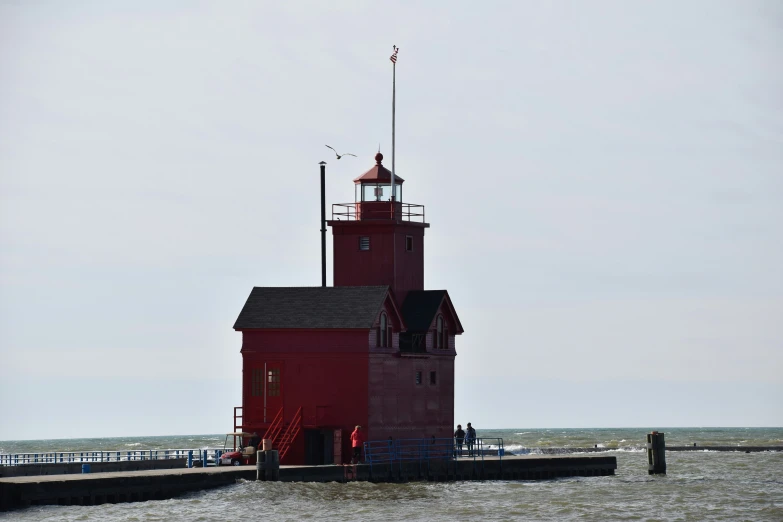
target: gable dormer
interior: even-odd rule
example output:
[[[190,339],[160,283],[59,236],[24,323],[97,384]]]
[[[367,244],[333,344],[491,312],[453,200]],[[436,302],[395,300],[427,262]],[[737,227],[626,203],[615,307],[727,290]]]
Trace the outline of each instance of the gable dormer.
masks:
[[[461,335],[464,331],[452,303],[447,291],[443,290],[432,290],[428,291],[413,291],[408,293],[402,308],[402,315],[408,330],[400,338],[400,351],[412,353],[454,354],[454,335]]]
[[[376,317],[370,332],[369,341],[371,350],[375,350],[385,352],[399,350],[399,337],[401,332],[405,330],[405,323],[390,293],[387,293],[380,310]]]

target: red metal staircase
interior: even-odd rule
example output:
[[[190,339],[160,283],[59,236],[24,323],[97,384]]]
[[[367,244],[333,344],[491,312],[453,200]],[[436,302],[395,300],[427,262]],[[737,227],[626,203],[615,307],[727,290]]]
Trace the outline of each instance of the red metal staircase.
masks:
[[[302,422],[302,407],[300,407],[295,414],[292,420],[288,425],[285,431],[282,435],[278,444],[279,458],[281,463],[301,430]]]
[[[291,422],[283,423],[283,408],[281,408],[266,431],[264,438],[271,440],[273,448],[277,449],[279,453],[279,459],[281,463],[301,430],[302,424],[302,408],[300,407],[295,414]]]
[[[274,446],[277,438],[280,434],[283,428],[283,409],[282,406],[274,418],[268,429],[267,429],[263,438],[271,440],[274,448]]]

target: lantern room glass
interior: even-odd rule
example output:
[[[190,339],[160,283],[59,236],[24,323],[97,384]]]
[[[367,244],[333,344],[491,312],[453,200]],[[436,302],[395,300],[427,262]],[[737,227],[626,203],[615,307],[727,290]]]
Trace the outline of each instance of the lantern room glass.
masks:
[[[391,193],[392,188],[390,183],[364,183],[356,185],[355,202],[383,201],[392,201]],[[398,202],[402,202],[402,187],[401,183],[394,183],[394,200]]]

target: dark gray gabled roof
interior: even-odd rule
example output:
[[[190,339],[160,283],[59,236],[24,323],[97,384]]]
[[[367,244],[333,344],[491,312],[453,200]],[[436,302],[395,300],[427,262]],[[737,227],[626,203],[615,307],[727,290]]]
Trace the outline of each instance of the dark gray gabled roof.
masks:
[[[428,291],[410,291],[407,295],[402,307],[401,313],[409,331],[414,332],[426,331],[430,326],[446,293],[446,290],[430,290]]]
[[[402,306],[401,313],[407,327],[407,332],[424,332],[429,329],[441,305],[445,301],[445,309],[451,314],[456,325],[456,334],[462,334],[464,331],[446,290],[420,290],[420,291],[409,291]]]
[[[234,330],[253,329],[367,329],[371,328],[389,291],[388,286],[364,286],[360,287],[255,287],[248,298],[234,326]]]

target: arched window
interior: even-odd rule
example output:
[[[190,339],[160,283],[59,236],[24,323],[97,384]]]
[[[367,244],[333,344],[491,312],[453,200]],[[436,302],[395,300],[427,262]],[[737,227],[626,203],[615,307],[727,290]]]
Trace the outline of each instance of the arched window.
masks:
[[[387,317],[385,312],[381,314],[380,321],[380,325],[378,335],[378,346],[383,347],[388,347],[388,340],[389,336],[388,331]]]
[[[444,330],[443,317],[439,315],[436,321],[436,349],[444,349]]]

